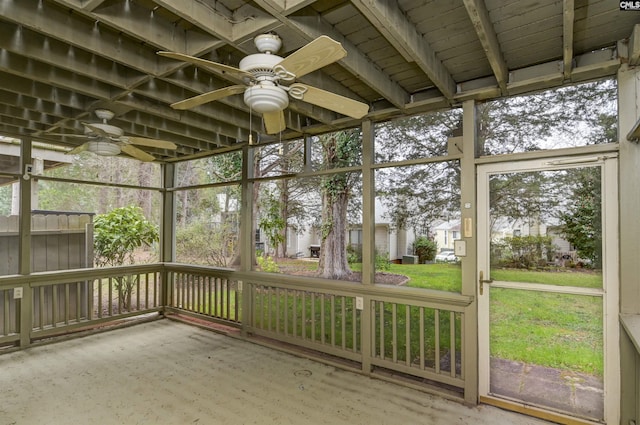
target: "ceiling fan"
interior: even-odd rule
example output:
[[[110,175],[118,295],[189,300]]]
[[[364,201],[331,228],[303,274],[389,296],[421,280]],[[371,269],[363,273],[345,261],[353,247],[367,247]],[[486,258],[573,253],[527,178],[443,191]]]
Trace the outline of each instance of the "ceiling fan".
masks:
[[[159,51],[159,55],[191,63],[208,69],[223,75],[228,75],[242,80],[245,84],[229,86],[171,104],[172,108],[182,110],[188,109],[232,95],[244,93],[244,101],[252,110],[262,114],[267,134],[275,134],[286,128],[283,110],[289,106],[289,97],[316,105],[359,120],[368,113],[369,107],[364,103],[301,83],[291,83],[297,78],[337,61],[346,56],[346,52],[340,43],[327,36],[320,36],[284,59],[275,54],[281,47],[282,41],[277,34],[260,34],[253,40],[260,53],[248,55],[240,61],[238,68],[180,53]]]
[[[103,121],[100,123],[91,123],[81,122],[85,129],[84,134],[80,135],[58,134],[49,133],[48,135],[57,135],[69,137],[75,137],[87,139],[87,142],[65,153],[69,155],[77,154],[84,151],[89,151],[101,156],[112,156],[119,155],[122,151],[141,161],[147,162],[154,161],[155,157],[133,145],[174,150],[178,147],[173,143],[168,141],[124,135],[124,131],[119,127],[106,123],[115,116],[112,111],[104,109],[98,109],[93,112]]]

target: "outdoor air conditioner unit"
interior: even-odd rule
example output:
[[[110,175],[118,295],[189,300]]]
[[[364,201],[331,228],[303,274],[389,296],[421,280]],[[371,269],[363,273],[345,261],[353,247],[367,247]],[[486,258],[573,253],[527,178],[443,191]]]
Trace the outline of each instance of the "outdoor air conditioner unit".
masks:
[[[402,264],[418,264],[418,258],[420,257],[413,255],[403,255],[402,260]]]

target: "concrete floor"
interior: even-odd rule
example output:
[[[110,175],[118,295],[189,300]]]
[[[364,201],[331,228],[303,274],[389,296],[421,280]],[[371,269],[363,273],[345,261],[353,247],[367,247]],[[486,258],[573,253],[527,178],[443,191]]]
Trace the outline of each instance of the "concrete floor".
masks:
[[[161,320],[117,330],[0,355],[0,425],[147,424],[395,424],[482,424],[541,425],[547,422],[488,406],[470,407],[421,392],[326,365],[173,321]]]

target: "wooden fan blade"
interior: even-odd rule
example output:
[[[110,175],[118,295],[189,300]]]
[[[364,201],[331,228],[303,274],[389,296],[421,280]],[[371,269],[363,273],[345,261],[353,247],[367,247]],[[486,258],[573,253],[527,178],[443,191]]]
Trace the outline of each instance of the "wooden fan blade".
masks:
[[[276,134],[282,131],[286,128],[285,120],[283,111],[278,111],[272,112],[263,113],[263,118],[267,135],[268,134]]]
[[[181,110],[190,109],[200,105],[232,95],[242,93],[247,87],[240,85],[234,85],[202,94],[188,99],[173,103],[170,106],[175,109]]]
[[[140,146],[152,147],[162,149],[174,150],[178,148],[175,143],[163,140],[146,138],[131,136],[127,136],[122,138],[133,144]]]
[[[79,134],[59,133],[44,133],[40,136],[61,136],[65,137],[82,138],[88,138],[89,136],[83,134]]]
[[[303,93],[301,100],[339,113],[355,119],[360,119],[368,113],[369,107],[368,105],[358,101],[307,85],[297,83],[290,85],[291,89],[295,88]]]
[[[341,59],[346,56],[346,51],[340,43],[327,36],[323,35],[309,43],[287,57],[280,62],[275,66],[281,66],[287,71],[295,75],[295,77],[300,77]]]
[[[120,147],[122,151],[139,160],[146,162],[150,162],[155,160],[155,157],[141,150],[132,145],[126,144],[121,144]]]
[[[156,53],[161,56],[170,58],[194,64],[210,70],[224,76],[227,75],[242,80],[247,79],[252,80],[254,76],[250,73],[230,66],[215,62],[180,53],[164,51],[160,51]]]
[[[89,145],[88,143],[81,144],[83,145],[78,146],[71,150],[66,152],[67,155],[73,155],[78,154],[88,149]]]

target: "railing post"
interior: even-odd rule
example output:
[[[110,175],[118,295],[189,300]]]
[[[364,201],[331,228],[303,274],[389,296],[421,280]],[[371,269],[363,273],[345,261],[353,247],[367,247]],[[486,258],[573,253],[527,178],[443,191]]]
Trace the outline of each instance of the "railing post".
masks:
[[[363,309],[361,313],[361,318],[360,322],[361,330],[361,337],[362,371],[368,375],[372,372],[371,359],[374,354],[372,351],[373,329],[373,306],[371,297],[365,296],[363,299]]]
[[[241,312],[242,312],[240,320],[241,324],[241,332],[242,336],[246,337],[251,329],[253,321],[252,289],[252,285],[250,283],[243,281],[238,281],[238,285],[241,292],[241,298],[242,306]]]
[[[31,344],[31,331],[33,328],[33,298],[31,284],[24,284],[22,287],[22,297],[19,301],[19,311],[18,315],[20,339],[20,347],[25,348]]]

